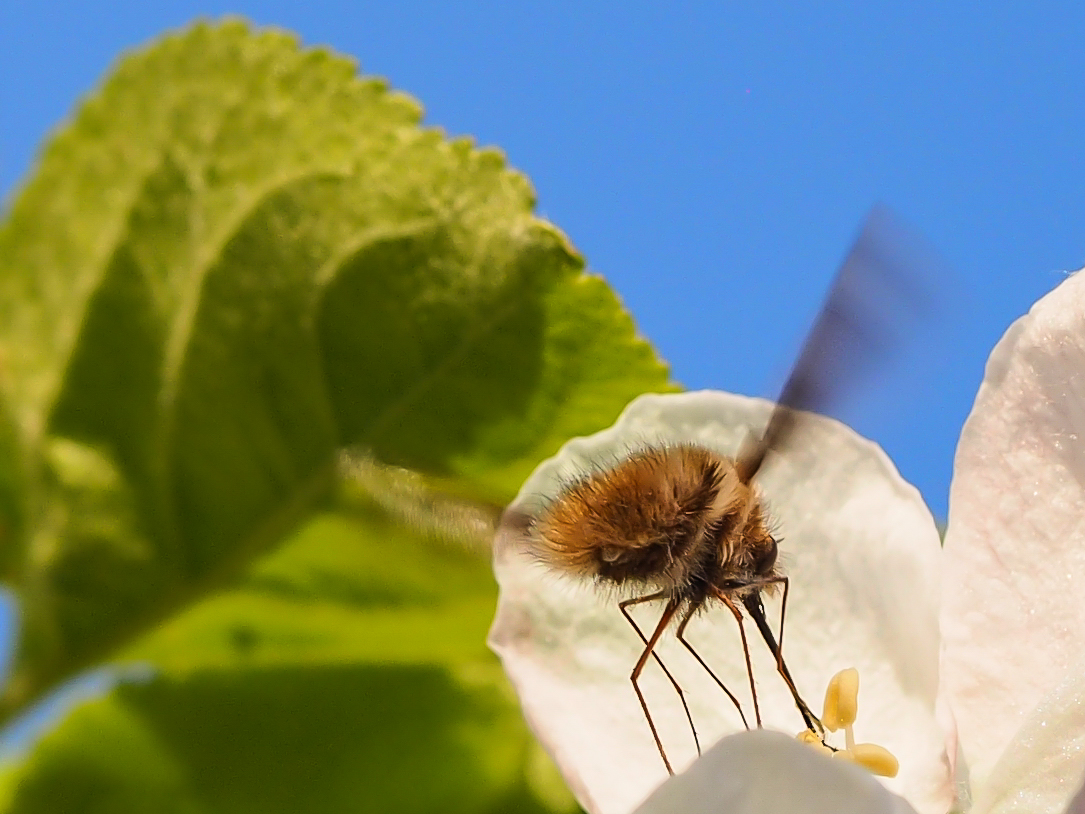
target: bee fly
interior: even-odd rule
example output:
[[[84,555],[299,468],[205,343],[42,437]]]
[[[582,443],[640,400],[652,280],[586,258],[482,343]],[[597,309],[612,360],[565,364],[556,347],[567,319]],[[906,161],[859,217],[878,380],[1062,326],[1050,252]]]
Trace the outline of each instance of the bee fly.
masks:
[[[768,454],[801,440],[801,409],[820,412],[886,348],[887,308],[913,310],[921,304],[909,275],[915,265],[889,212],[877,206],[868,216],[855,243],[841,267],[762,435],[748,435],[734,459],[694,444],[650,448],[634,453],[613,467],[593,473],[567,486],[530,524],[529,542],[535,556],[553,569],[621,589],[639,589],[642,593],[617,604],[644,644],[630,677],[667,772],[674,773],[638,682],[649,657],[655,659],[679,695],[699,753],[696,729],[682,690],[655,650],[664,630],[677,619],[677,638],[729,697],[747,728],[751,727],[739,701],[685,638],[686,626],[697,612],[713,604],[724,606],[738,623],[752,696],[755,725],[762,724],[744,622],[748,615],[767,646],[807,728],[823,738],[825,729],[800,694],[785,661],[782,649],[789,581],[777,562],[778,551],[755,480]],[[649,636],[640,629],[627,609],[648,601],[662,603],[662,614]],[[782,594],[778,639],[766,618],[761,596],[778,591]]]

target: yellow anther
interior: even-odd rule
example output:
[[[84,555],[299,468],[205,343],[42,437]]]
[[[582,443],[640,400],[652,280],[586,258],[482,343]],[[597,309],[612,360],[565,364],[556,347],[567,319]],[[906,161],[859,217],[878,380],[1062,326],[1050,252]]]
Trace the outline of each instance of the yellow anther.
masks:
[[[869,743],[856,744],[851,750],[854,761],[874,774],[891,778],[897,775],[899,768],[899,763],[893,754],[880,745]]]
[[[834,751],[814,732],[808,730],[796,736],[799,740],[831,752],[835,759],[855,763],[862,766],[873,774],[895,778],[899,769],[899,764],[895,756],[882,746],[869,743],[855,744],[853,725],[857,715],[859,680],[858,671],[852,667],[837,673],[831,680],[826,692],[822,722],[829,731],[844,730],[846,748]]]
[[[857,701],[859,685],[859,678],[858,671],[854,668],[848,668],[835,674],[830,682],[826,692],[822,722],[827,729],[834,732],[843,727],[850,726],[855,720],[857,713]]]
[[[832,751],[822,740],[816,733],[810,730],[805,730],[796,735],[796,739],[800,742],[805,744],[818,751],[830,756]]]
[[[796,739],[801,742],[807,744],[822,743],[821,738],[816,733],[809,729],[806,729],[796,735]]]

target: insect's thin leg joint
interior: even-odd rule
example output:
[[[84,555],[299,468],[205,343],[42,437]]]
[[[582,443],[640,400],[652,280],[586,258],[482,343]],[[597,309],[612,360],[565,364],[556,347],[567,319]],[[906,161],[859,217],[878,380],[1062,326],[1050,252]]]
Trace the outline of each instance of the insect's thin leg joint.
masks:
[[[658,654],[653,651],[652,656],[667,677],[677,693],[686,715],[691,730],[698,756],[702,753],[697,732],[685,695],[677,681],[667,668]],[[642,631],[626,609],[630,606],[661,598],[667,595],[666,591],[646,596],[625,600],[619,603],[619,608],[626,619],[636,632],[644,644],[648,645],[648,640]]]
[[[744,628],[742,614],[728,595],[720,590],[716,589],[715,594],[731,611],[735,618],[739,628],[750,685],[757,728],[762,728],[762,722],[759,709],[759,705],[747,639]]]
[[[678,639],[731,700],[739,714],[745,728],[749,731],[750,727],[743,710],[741,704],[737,698],[715,674],[684,636],[685,629],[698,608],[692,605],[679,624],[676,635]]]
[[[645,647],[632,672],[630,678],[664,764],[669,774],[673,775],[674,771],[667,757],[658,732],[650,714],[648,706],[637,681],[664,630],[674,616],[679,606],[679,600],[671,599],[665,609],[654,631],[646,643]]]

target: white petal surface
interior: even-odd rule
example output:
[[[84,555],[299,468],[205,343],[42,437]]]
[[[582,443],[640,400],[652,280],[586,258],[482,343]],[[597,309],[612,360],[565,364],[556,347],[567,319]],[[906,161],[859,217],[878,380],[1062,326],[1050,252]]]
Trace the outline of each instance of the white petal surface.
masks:
[[[1042,299],[1007,331],[992,353],[972,412],[965,424],[957,450],[946,541],[942,615],[943,651],[943,688],[956,721],[961,748],[977,793],[982,790],[999,758],[1039,702],[1059,684],[1085,651],[1085,443],[1085,305],[1085,275],[1077,274]]]
[[[880,448],[835,421],[811,415],[802,429],[802,441],[785,455],[770,456],[757,479],[781,537],[781,560],[792,578],[784,651],[800,692],[817,712],[830,677],[842,667],[857,666],[862,677],[856,739],[885,745],[901,759],[901,775],[888,782],[924,814],[943,814],[949,806],[951,791],[942,738],[934,717],[937,676],[940,545],[934,522],[916,490],[901,479]],[[500,530],[494,565],[502,593],[490,640],[518,692],[527,719],[562,770],[582,805],[593,814],[627,814],[667,777],[628,677],[640,651],[638,638],[619,613],[615,598],[551,573],[521,553],[513,529]],[[749,427],[763,428],[772,407],[766,401],[714,392],[643,396],[632,403],[612,429],[570,443],[529,477],[513,507],[531,512],[540,508],[539,496],[554,496],[568,479],[592,467],[611,463],[648,442],[697,442],[733,455]],[[743,728],[733,706],[670,634],[658,650],[687,693],[704,747]],[[735,620],[725,609],[715,608],[692,622],[686,636],[744,704],[751,722],[749,691]],[[659,669],[650,662],[640,681],[677,772],[696,757],[691,736],[677,697]],[[793,734],[804,726],[766,648],[748,624],[764,725]],[[642,626],[653,626],[661,610],[655,604],[634,608]],[[779,619],[778,598],[765,601],[770,619]]]
[[[653,793],[635,814],[718,814],[723,811],[734,814],[916,814],[904,799],[889,792],[869,773],[855,766],[817,754],[814,750],[780,734],[764,731],[751,731],[724,738],[685,772],[671,779]]]
[[[1082,785],[1066,810],[1066,814],[1085,814],[1085,785]]]
[[[988,781],[979,788],[971,814],[1061,814],[1081,785],[1085,770],[1085,663],[1080,663],[1063,682],[1047,695],[1026,719],[991,772]]]

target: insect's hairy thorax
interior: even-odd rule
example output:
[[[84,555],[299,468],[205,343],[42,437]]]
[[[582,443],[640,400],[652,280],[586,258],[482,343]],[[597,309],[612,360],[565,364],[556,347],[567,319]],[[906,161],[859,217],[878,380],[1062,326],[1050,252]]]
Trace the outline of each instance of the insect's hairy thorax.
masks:
[[[656,588],[699,604],[723,586],[749,582],[771,570],[775,560],[775,543],[765,528],[759,496],[747,485],[740,482],[733,460],[695,444],[648,449],[634,454],[611,469],[596,472],[568,486],[543,514],[535,525],[535,552],[545,563],[566,572],[620,586],[630,584]]]

